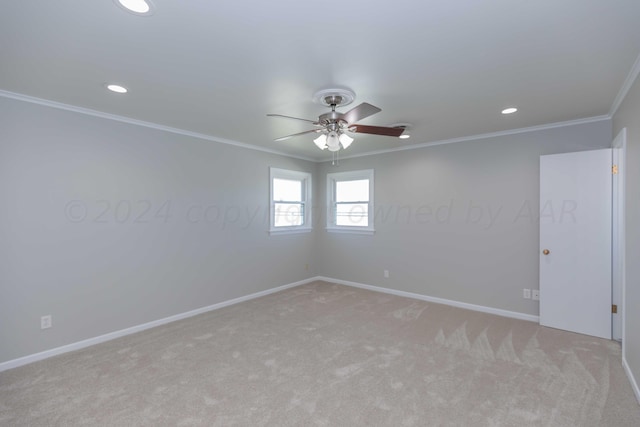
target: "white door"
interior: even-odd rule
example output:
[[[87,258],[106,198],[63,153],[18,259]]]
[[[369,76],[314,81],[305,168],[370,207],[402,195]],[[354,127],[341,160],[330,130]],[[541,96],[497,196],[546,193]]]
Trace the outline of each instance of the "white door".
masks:
[[[612,149],[604,149],[574,153],[540,156],[540,325],[611,339],[611,259]]]

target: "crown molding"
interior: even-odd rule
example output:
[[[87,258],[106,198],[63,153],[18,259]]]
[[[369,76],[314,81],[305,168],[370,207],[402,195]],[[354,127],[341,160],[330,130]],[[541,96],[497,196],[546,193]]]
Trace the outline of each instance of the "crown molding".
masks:
[[[195,132],[130,118],[86,108],[7,91],[0,90],[0,97],[8,98],[58,109],[144,127],[222,144],[230,145],[246,149],[318,163],[324,163],[331,160],[294,155],[281,151],[261,147],[254,145]],[[612,114],[600,116],[515,129],[475,135],[410,145],[339,157],[343,159],[356,158],[435,146],[511,135],[590,123],[612,119]],[[640,71],[640,55],[616,99],[617,104],[615,111],[630,88]]]
[[[389,153],[393,152],[411,150],[447,144],[471,141],[499,137],[537,131],[547,130],[557,128],[597,122],[601,121],[610,120],[612,116],[606,115],[602,115],[593,117],[541,125],[523,128],[474,135],[430,142],[409,145],[387,149],[372,151],[364,153],[345,156],[341,156],[340,160]],[[331,160],[322,160],[323,163]]]
[[[0,90],[0,97],[8,98],[16,100],[81,114],[134,125],[199,139],[238,147],[251,150],[293,158],[313,162],[318,162],[318,160],[308,157],[294,155],[287,153],[237,141],[216,137],[209,135],[154,123],[130,118],[100,111],[58,102],[2,90]]]
[[[639,55],[630,70],[623,84],[614,101],[610,110],[609,115],[612,118],[615,114],[624,100],[630,89],[640,73],[640,55]]]

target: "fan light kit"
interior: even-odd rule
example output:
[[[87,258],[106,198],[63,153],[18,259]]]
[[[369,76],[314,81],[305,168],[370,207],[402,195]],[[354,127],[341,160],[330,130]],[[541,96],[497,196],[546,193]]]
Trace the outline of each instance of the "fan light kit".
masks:
[[[354,139],[344,133],[338,135],[338,133],[334,131],[332,131],[327,134],[328,135],[322,134],[313,141],[321,150],[327,149],[332,152],[340,150],[340,144],[344,150],[350,146]]]
[[[381,109],[365,102],[344,113],[337,112],[335,108],[350,104],[355,98],[355,93],[347,89],[324,89],[313,95],[314,102],[330,107],[331,111],[319,116],[317,120],[312,120],[277,114],[266,114],[270,117],[278,117],[292,119],[310,123],[317,128],[289,135],[275,139],[275,141],[281,141],[298,136],[313,133],[321,134],[314,140],[315,145],[322,150],[327,149],[333,153],[349,147],[354,139],[345,132],[398,137],[406,130],[402,127],[388,127],[361,125],[356,122],[381,111]]]

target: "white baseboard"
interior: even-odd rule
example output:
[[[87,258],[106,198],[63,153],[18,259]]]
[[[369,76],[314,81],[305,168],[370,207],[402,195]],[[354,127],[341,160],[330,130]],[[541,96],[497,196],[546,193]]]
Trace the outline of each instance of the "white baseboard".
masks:
[[[69,352],[81,349],[104,342],[159,326],[246,301],[316,281],[324,281],[353,287],[441,304],[476,311],[535,322],[539,322],[539,317],[532,315],[489,307],[471,304],[419,294],[353,282],[321,276],[316,276],[307,279],[259,292],[168,317],[106,334],[73,343],[41,352],[0,363],[0,372]],[[636,383],[632,382],[636,396],[640,396]],[[627,375],[633,378],[626,366]]]
[[[639,388],[635,378],[628,364],[625,356],[623,352],[622,359],[622,364],[626,374],[629,380],[634,393],[637,400],[640,404],[640,388]]]
[[[314,279],[354,287],[410,298],[436,303],[455,307],[497,315],[512,318],[539,323],[539,316],[516,312],[484,306],[477,305],[419,294],[364,284],[326,277],[319,276]]]
[[[173,322],[232,305],[278,292],[318,280],[318,278],[314,277],[263,291],[240,297],[172,316],[124,329],[80,341],[48,350],[0,363],[0,372],[35,362],[58,355],[77,350],[135,333],[158,326]]]

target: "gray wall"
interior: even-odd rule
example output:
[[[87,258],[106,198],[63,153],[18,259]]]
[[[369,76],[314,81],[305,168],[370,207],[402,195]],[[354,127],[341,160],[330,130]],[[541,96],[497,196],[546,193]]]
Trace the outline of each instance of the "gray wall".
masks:
[[[0,97],[0,321],[0,362],[12,359],[311,277],[315,274],[314,233],[271,237],[267,233],[268,186],[269,166],[314,172],[317,164],[18,101]],[[52,314],[54,328],[40,331],[40,315]],[[202,217],[206,208],[210,206],[208,218]]]
[[[335,167],[264,153],[0,97],[0,332],[0,362],[31,354],[318,275],[364,283],[524,313],[538,314],[537,302],[522,299],[522,288],[538,288],[538,161],[539,155],[609,147],[612,124],[608,121],[345,160]],[[326,172],[374,168],[375,172],[376,233],[373,237],[324,232],[324,216]],[[315,232],[300,235],[268,236],[268,166],[314,172]],[[41,332],[38,321],[43,314],[53,314],[54,328]],[[384,280],[382,269],[390,269],[391,277]]]
[[[538,289],[539,233],[538,223],[539,203],[539,155],[611,147],[611,121],[606,121],[466,142],[343,160],[337,168],[328,163],[321,164],[318,180],[322,185],[319,196],[326,198],[325,173],[373,168],[375,173],[376,232],[374,236],[351,235],[322,232],[318,234],[320,272],[329,277],[528,314],[538,315],[538,302],[522,298],[522,288]],[[383,269],[390,270],[390,279],[383,278]],[[367,144],[361,136],[355,143]]]
[[[626,291],[625,298],[626,310],[624,314],[625,332],[625,357],[636,381],[640,381],[640,316],[640,311],[636,308],[640,307],[640,265],[637,261],[640,257],[640,225],[637,220],[640,216],[640,200],[638,196],[640,192],[640,79],[637,79],[613,118],[613,130],[615,136],[623,128],[627,127],[627,143],[625,179],[626,250]]]

